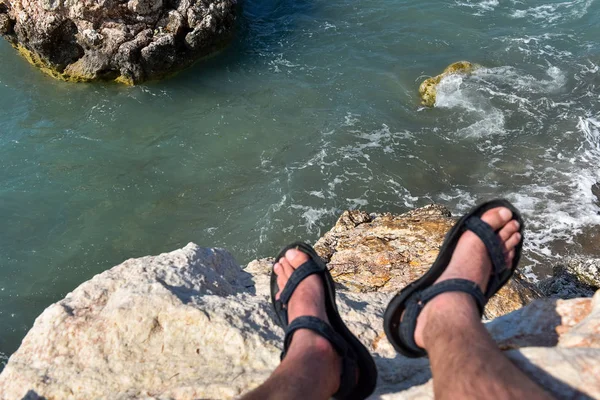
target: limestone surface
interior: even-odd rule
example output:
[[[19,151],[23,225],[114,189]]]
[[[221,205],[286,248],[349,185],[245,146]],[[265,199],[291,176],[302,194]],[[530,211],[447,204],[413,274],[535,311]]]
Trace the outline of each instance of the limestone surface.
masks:
[[[203,248],[190,244],[182,249],[157,256],[129,260],[85,282],[62,300],[50,306],[41,314],[0,376],[0,399],[187,399],[232,399],[254,388],[266,379],[279,362],[283,333],[272,310],[269,294],[270,259],[256,260],[242,268],[226,250]],[[499,345],[523,370],[560,398],[600,398],[600,295],[599,291],[595,297],[569,300],[537,299],[527,306],[493,320],[486,326]],[[362,249],[377,254],[389,248],[380,246],[380,237],[392,220],[406,228],[405,236],[425,230],[424,226],[435,232],[431,221],[450,215],[440,207],[430,207],[402,216],[378,216],[354,212],[346,213],[330,233],[328,246],[319,245],[339,283],[338,303],[342,316],[350,328],[372,353],[379,371],[379,381],[372,399],[432,399],[431,375],[427,359],[408,359],[396,354],[383,333],[382,316],[393,290],[385,285],[368,286],[365,276],[353,280],[336,273],[336,254],[354,228],[367,238],[367,224],[372,224],[375,250]],[[406,255],[432,256],[416,234],[412,240],[419,251],[406,251]],[[336,230],[340,244],[331,244]],[[400,239],[387,236],[397,247]],[[413,220],[414,227],[407,226],[409,218]]]
[[[196,60],[221,48],[232,36],[236,14],[236,0],[176,0],[172,1],[154,0],[0,0],[0,33],[31,63],[55,78],[71,81],[113,80],[128,84],[134,84],[163,77],[189,65]]]
[[[450,65],[439,75],[429,78],[422,82],[419,88],[419,92],[422,100],[421,104],[428,107],[432,107],[435,105],[437,92],[437,85],[440,83],[441,79],[449,75],[458,74],[469,74],[482,66],[466,61],[459,61]]]

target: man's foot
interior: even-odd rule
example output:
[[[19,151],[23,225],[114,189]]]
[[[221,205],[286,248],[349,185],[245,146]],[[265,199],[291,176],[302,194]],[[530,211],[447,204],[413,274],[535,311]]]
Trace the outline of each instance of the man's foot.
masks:
[[[298,286],[291,297],[288,306],[288,319],[290,323],[296,318],[300,316],[316,316],[329,324],[325,308],[325,295],[322,278],[317,275],[311,275],[302,281]],[[289,278],[296,269],[311,258],[308,255],[296,249],[290,249],[285,254],[274,266],[274,271],[277,276],[277,284],[280,289],[275,298],[278,299]]]
[[[314,274],[304,279],[297,287],[291,297],[287,306],[288,318],[289,323],[299,316],[314,316],[329,324],[325,306],[325,293],[323,279],[319,276]],[[320,353],[324,362],[331,362],[331,376],[333,380],[337,379],[333,386],[338,388],[341,369],[341,358],[328,340],[308,329],[299,329],[293,336],[288,354],[297,351],[316,351]],[[293,272],[310,258],[307,254],[295,249],[290,249],[285,254],[274,266],[274,272],[277,276],[277,284],[280,290],[276,296],[277,300]]]
[[[484,294],[485,292],[492,268],[485,245],[473,232],[466,231],[460,238],[447,268],[437,280],[436,283],[450,279],[466,279],[477,283]],[[415,333],[415,343],[422,348],[427,348],[427,338],[424,334],[429,319],[444,315],[453,315],[457,309],[469,309],[479,317],[476,305],[471,296],[460,292],[446,292],[437,296],[427,303],[418,318]],[[506,264],[510,266],[515,255],[515,248],[521,240],[518,221],[512,219],[512,212],[506,208],[500,207],[489,210],[482,215],[481,219],[492,227],[498,234],[503,244]]]

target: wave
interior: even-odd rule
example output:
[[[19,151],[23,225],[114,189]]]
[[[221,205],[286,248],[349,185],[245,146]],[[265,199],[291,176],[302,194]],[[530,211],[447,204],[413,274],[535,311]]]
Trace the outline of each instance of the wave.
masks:
[[[572,1],[569,1],[557,3],[550,3],[528,8],[515,10],[511,13],[511,17],[517,19],[526,19],[540,22],[545,25],[550,25],[580,19],[585,16],[594,0],[576,0]]]
[[[556,242],[574,244],[574,238],[589,226],[600,224],[599,208],[591,188],[600,178],[600,118],[588,113],[599,104],[592,91],[581,91],[578,86],[579,102],[567,89],[567,72],[551,64],[544,72],[544,76],[535,76],[513,67],[483,68],[468,76],[453,75],[443,78],[438,87],[436,107],[451,113],[456,128],[453,134],[456,138],[484,140],[477,148],[489,157],[488,173],[476,173],[491,195],[502,195],[513,201],[526,215],[528,222],[528,237],[526,248],[534,262],[558,257],[560,253],[554,250]],[[462,213],[472,205],[476,196],[467,188],[455,188],[438,196],[441,201],[453,203],[456,211]],[[500,139],[489,140],[500,135],[513,137],[529,148],[527,152],[517,156],[521,149]],[[585,77],[598,70],[594,63],[587,63],[576,75],[576,80],[585,81]],[[544,143],[534,138],[543,134],[549,129],[554,139]],[[556,121],[554,126],[547,124],[552,120]],[[577,116],[580,112],[588,115]],[[564,97],[569,100],[560,101]]]
[[[500,4],[498,0],[485,0],[479,1],[467,0],[465,1],[456,1],[455,4],[459,6],[467,7],[475,10],[474,15],[482,15],[486,12],[494,11],[499,4]]]

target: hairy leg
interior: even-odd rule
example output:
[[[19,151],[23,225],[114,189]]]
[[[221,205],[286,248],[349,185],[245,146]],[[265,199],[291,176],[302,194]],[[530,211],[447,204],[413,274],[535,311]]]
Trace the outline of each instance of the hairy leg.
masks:
[[[523,399],[534,400],[551,398],[544,390],[532,381],[506,358],[499,349],[481,322],[475,302],[471,296],[458,292],[449,292],[437,296],[426,305],[418,319],[415,334],[416,343],[427,350],[430,359],[434,383],[435,399]],[[468,279],[477,283],[484,293],[487,285],[492,267],[484,245],[476,235],[466,231],[461,237],[448,267],[437,282],[457,278]],[[498,234],[504,246],[506,264],[511,266],[515,253],[514,249],[521,239],[518,223],[511,220],[512,214],[507,208],[496,208],[485,213],[481,218],[496,230],[500,230]]]
[[[304,330],[296,333],[289,351],[286,357],[265,383],[247,395],[242,398],[246,400],[263,400],[288,399],[292,400],[311,399],[329,399],[339,386],[339,374],[340,362],[337,354],[326,340],[310,332]]]
[[[265,383],[253,391],[241,398],[245,400],[264,400],[287,399],[291,400],[310,399],[328,399],[338,390],[340,383],[341,359],[328,341],[310,330],[302,329],[295,332],[285,358]],[[329,323],[326,315],[323,282],[319,276],[308,276],[297,288],[292,296],[288,305],[288,316],[290,322],[297,317],[306,315],[315,316]],[[308,260],[308,255],[293,249],[287,252],[284,258],[280,259],[274,266],[274,270],[277,275],[279,288],[283,288],[294,270]]]
[[[473,301],[468,295],[460,293],[450,293],[439,300],[434,310],[428,315],[427,330],[424,334],[423,340],[429,355],[433,376],[435,399],[523,399],[534,400],[552,398],[524,374],[501,352],[481,322],[477,309]]]

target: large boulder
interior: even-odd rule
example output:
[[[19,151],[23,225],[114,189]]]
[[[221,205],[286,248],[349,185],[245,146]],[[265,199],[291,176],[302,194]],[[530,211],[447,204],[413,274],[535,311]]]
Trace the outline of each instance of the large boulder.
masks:
[[[438,205],[430,205],[401,215],[383,214],[371,214],[357,210],[344,212],[334,227],[315,243],[315,249],[327,263],[335,280],[346,287],[348,291],[394,293],[420,277],[427,271],[437,256],[446,234],[456,221],[445,207]],[[522,307],[540,296],[535,286],[527,282],[517,273],[513,279],[493,297],[486,307],[485,317],[491,319]]]
[[[236,12],[236,0],[96,0],[92,1],[60,0],[0,0],[0,33],[31,63],[55,78],[71,81],[113,80],[128,84],[134,84],[163,77],[187,66],[202,57],[212,53],[225,45],[232,36]]]
[[[279,362],[283,332],[276,324],[269,297],[269,277],[272,260],[257,260],[242,269],[225,250],[205,249],[191,244],[182,249],[157,256],[129,260],[91,279],[42,313],[0,376],[0,399],[79,399],[100,398],[123,399],[230,399],[250,390],[266,379]],[[496,319],[486,326],[499,345],[518,366],[560,398],[600,397],[600,292],[594,298],[568,300],[540,299],[520,310]],[[338,293],[338,303],[342,315],[351,329],[373,354],[379,371],[379,382],[373,399],[433,399],[431,375],[427,359],[408,359],[397,355],[383,334],[381,317],[392,293],[380,292],[359,293],[341,288]]]
[[[421,97],[421,104],[428,107],[432,107],[436,104],[437,86],[444,77],[451,75],[461,74],[465,75],[470,74],[475,70],[482,66],[466,61],[459,61],[448,66],[441,74],[434,77],[431,77],[422,82],[419,88],[419,92]]]
[[[233,398],[257,386],[266,379],[279,362],[283,332],[277,324],[270,302],[269,288],[272,259],[256,260],[241,268],[227,251],[189,245],[185,248],[157,256],[129,260],[87,281],[41,314],[0,375],[0,399],[63,399],[67,398],[162,399]],[[444,236],[454,221],[447,209],[433,205],[396,216],[352,211],[345,212],[331,231],[324,235],[314,247],[326,261],[339,286],[338,303],[342,316],[351,329],[373,354],[379,371],[379,380],[374,399],[432,399],[431,373],[427,359],[408,359],[397,355],[385,337],[382,325],[383,313],[392,294],[425,271],[435,258]],[[539,295],[526,281],[515,279],[488,305],[488,319],[519,309],[489,323],[488,328],[503,350],[525,371],[560,397],[571,398],[582,393],[600,397],[597,380],[600,356],[600,292],[592,299],[557,300],[540,298],[527,307],[521,307]]]

